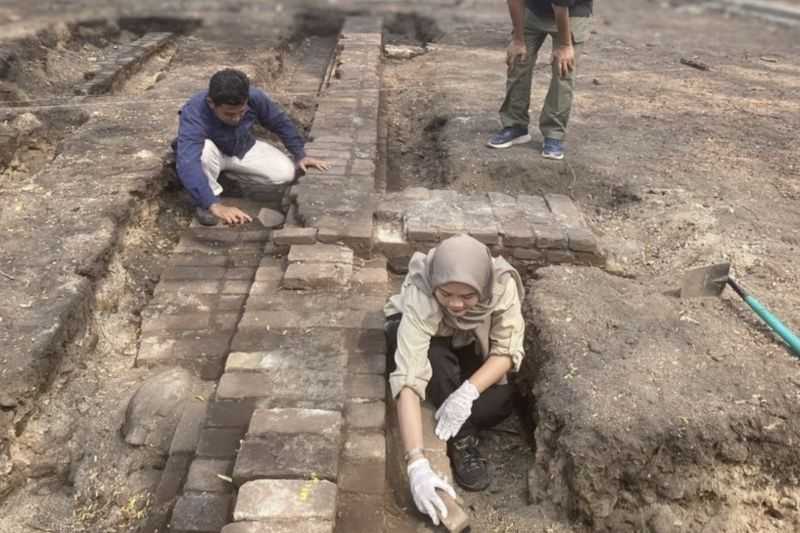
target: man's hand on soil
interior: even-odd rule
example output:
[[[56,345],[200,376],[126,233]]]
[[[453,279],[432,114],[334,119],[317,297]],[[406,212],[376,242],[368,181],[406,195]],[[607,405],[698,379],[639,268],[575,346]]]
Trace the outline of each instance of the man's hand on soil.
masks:
[[[329,164],[325,161],[309,157],[305,157],[298,162],[298,166],[303,172],[307,172],[309,168],[313,168],[321,171],[325,171],[329,169]]]
[[[526,45],[524,41],[512,40],[507,49],[506,65],[511,68],[515,65],[517,61],[525,62],[528,54]]]
[[[573,45],[567,46],[558,46],[553,49],[552,60],[553,63],[558,66],[561,78],[564,78],[575,69],[575,55]]]
[[[234,225],[240,224],[252,221],[252,218],[246,213],[236,207],[223,205],[219,203],[215,203],[210,206],[209,211],[224,222],[225,224]]]

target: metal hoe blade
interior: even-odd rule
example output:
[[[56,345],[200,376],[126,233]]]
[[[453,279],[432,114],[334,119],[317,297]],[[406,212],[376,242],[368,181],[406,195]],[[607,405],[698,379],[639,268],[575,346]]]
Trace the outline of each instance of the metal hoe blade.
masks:
[[[730,270],[730,263],[722,263],[688,271],[684,276],[681,287],[681,298],[710,297],[718,297],[722,292],[727,282]]]

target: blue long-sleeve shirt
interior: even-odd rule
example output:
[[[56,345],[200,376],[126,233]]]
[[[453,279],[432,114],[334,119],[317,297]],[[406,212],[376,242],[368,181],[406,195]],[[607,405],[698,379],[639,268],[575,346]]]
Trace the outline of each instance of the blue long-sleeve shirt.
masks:
[[[237,126],[230,126],[219,120],[207,103],[208,91],[202,91],[192,96],[181,109],[180,113],[178,133],[175,146],[178,177],[198,205],[207,209],[218,200],[211,189],[202,167],[201,158],[205,140],[210,139],[224,155],[242,158],[256,143],[251,129],[256,121],[279,137],[297,162],[305,157],[304,140],[286,113],[261,90],[250,88],[246,112]]]

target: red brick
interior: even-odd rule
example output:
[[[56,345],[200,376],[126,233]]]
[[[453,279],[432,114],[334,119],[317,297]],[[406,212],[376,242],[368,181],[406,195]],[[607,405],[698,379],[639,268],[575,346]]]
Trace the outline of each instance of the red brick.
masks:
[[[385,380],[382,375],[362,374],[347,376],[346,391],[347,397],[351,399],[374,400],[383,400],[386,396],[386,385]]]
[[[354,492],[340,491],[337,496],[337,515],[335,533],[375,533],[377,524],[384,524],[384,511],[383,496],[379,494],[367,494],[360,492]]]
[[[336,439],[314,434],[293,434],[273,433],[268,435],[263,439],[248,439],[244,441],[241,449],[237,455],[233,473],[234,483],[238,486],[257,479],[309,479],[314,476],[336,482],[339,457],[338,434]]]
[[[225,273],[225,268],[217,266],[173,266],[165,270],[161,276],[161,280],[210,280],[221,279]]]
[[[357,492],[369,494],[383,495],[386,488],[386,465],[384,461],[355,462],[344,459],[340,465],[337,484],[340,490]]]
[[[205,459],[199,458],[192,462],[184,487],[184,491],[209,492],[228,493],[233,491],[233,484],[219,477],[222,476],[230,477],[232,472],[233,461],[224,459]]]
[[[244,431],[239,428],[205,428],[201,434],[197,449],[197,455],[201,457],[207,457],[223,459],[234,457],[239,447]]]
[[[209,404],[208,408],[206,424],[209,427],[217,427],[240,428],[240,434],[244,434],[246,429],[250,422],[253,413],[255,409],[255,401],[250,399],[235,401],[213,401]]]
[[[316,240],[317,229],[312,227],[286,227],[283,229],[273,232],[273,242],[277,245],[315,244]]]
[[[177,502],[170,523],[170,533],[218,533],[229,521],[231,513],[232,496],[223,494],[210,494],[189,494],[181,496]]]
[[[284,274],[281,284],[282,287],[288,289],[321,289],[342,287],[348,283],[352,274],[352,264],[334,263],[291,263]]]
[[[567,237],[561,226],[550,224],[552,225],[533,225],[532,228],[536,237],[536,247],[542,249],[566,249],[568,244]]]

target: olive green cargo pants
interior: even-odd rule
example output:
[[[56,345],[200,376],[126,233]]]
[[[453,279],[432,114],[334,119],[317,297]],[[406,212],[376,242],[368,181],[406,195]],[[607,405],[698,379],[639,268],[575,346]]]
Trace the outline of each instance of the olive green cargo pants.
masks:
[[[554,19],[540,17],[526,9],[524,36],[528,53],[525,61],[518,60],[508,69],[505,99],[500,110],[501,120],[503,127],[528,127],[533,68],[539,51],[547,36],[550,35],[553,42],[557,42],[558,32]],[[591,27],[592,17],[571,17],[570,22],[575,50],[576,68],[565,77],[561,78],[557,64],[552,65],[550,85],[541,111],[539,124],[542,135],[546,138],[563,139],[565,134],[572,106],[577,65],[577,59],[582,45],[588,37]]]

